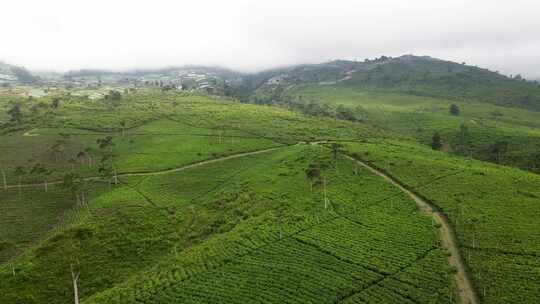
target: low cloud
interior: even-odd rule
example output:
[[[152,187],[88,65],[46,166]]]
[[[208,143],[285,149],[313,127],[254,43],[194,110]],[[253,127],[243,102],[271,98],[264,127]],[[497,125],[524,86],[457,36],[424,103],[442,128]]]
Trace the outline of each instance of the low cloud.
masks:
[[[416,54],[432,56],[482,66],[508,74],[520,73],[529,77],[540,77],[540,19],[536,16],[540,9],[538,1],[467,1],[463,0],[431,1],[423,0],[401,1],[396,0],[340,1],[240,1],[169,1],[165,0],[143,1],[46,1],[18,0],[2,4],[0,59],[5,61],[34,69],[62,71],[83,68],[102,68],[121,69],[158,67],[187,64],[213,64],[246,71],[253,71],[290,64],[319,62],[334,59],[361,59],[384,55]]]

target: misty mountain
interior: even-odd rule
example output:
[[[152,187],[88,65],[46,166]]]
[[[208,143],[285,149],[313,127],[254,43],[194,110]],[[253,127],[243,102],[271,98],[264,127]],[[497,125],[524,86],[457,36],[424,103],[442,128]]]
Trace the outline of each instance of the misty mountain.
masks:
[[[528,81],[517,75],[510,77],[497,72],[465,64],[442,60],[426,56],[406,55],[394,58],[383,56],[379,58],[356,61],[338,60],[317,64],[306,64],[273,69],[254,73],[243,73],[220,67],[197,66],[170,67],[158,69],[136,69],[124,71],[89,69],[70,71],[61,75],[64,81],[102,81],[106,82],[159,81],[190,84],[193,89],[211,85],[230,88],[218,90],[245,100],[256,96],[268,98],[280,98],[285,91],[293,87],[309,84],[326,85],[405,93],[413,95],[440,97],[465,101],[481,101],[503,106],[520,107],[540,112],[540,86],[532,80]],[[0,81],[16,83],[30,83],[38,79],[23,68],[5,64],[0,64]],[[58,80],[57,74],[50,78],[40,74],[44,81]]]
[[[225,68],[208,66],[198,66],[195,65],[191,66],[171,67],[152,69],[135,69],[123,71],[118,71],[102,69],[83,69],[70,71],[64,74],[64,77],[68,78],[89,77],[93,77],[114,76],[122,78],[131,77],[144,77],[150,75],[173,76],[181,75],[193,73],[216,76],[228,80],[232,80],[241,76],[242,74]]]
[[[264,72],[246,77],[248,86],[257,95],[278,96],[291,87],[306,84],[332,85],[339,87],[353,87],[368,90],[379,90],[404,93],[414,95],[440,97],[466,101],[482,101],[498,105],[518,107],[540,111],[540,86],[535,83],[527,81],[519,75],[510,77],[485,69],[460,63],[451,62],[424,56],[405,55],[400,57],[394,58],[384,56],[371,60],[366,60],[362,62],[338,60],[326,63],[299,66]]]
[[[34,83],[38,79],[34,76],[27,70],[23,67],[16,66],[7,64],[7,63],[0,62],[0,83]]]

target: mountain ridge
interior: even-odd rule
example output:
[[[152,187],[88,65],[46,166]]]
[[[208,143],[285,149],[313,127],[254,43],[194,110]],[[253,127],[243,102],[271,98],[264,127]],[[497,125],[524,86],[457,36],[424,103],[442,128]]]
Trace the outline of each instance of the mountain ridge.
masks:
[[[528,81],[519,75],[510,77],[488,69],[426,56],[408,55],[395,57],[383,56],[362,61],[336,60],[321,63],[292,65],[253,73],[245,73],[217,66],[191,65],[153,69],[136,69],[121,71],[102,69],[86,69],[69,71],[49,78],[45,75],[33,76],[24,68],[9,66],[13,75],[10,82],[32,83],[38,80],[45,83],[52,81],[80,81],[84,82],[89,80],[111,82],[135,82],[158,81],[179,85],[187,82],[200,84],[191,86],[198,89],[213,85],[223,88],[207,91],[213,94],[218,92],[245,100],[260,97],[275,99],[282,98],[283,91],[292,87],[306,84],[329,85],[340,87],[353,87],[368,90],[380,90],[424,96],[439,97],[464,101],[480,101],[502,106],[523,108],[540,112],[540,86],[534,81]]]

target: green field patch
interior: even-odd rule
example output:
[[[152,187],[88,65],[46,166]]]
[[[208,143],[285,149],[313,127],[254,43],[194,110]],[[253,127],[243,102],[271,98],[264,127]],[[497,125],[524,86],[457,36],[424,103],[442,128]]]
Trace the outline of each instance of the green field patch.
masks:
[[[537,175],[511,168],[488,164],[473,160],[466,160],[413,145],[401,144],[391,141],[378,143],[347,144],[347,150],[381,168],[430,201],[446,214],[455,230],[463,257],[477,286],[478,293],[485,302],[492,303],[506,303],[511,294],[528,299],[537,296],[536,290],[524,288],[522,292],[514,294],[512,285],[516,284],[539,281],[538,268],[533,261],[538,259],[540,238],[537,216],[540,207],[538,203],[540,179]],[[522,262],[530,265],[528,271],[520,272]],[[497,286],[496,292],[483,292],[489,286]],[[482,253],[482,260],[474,256]],[[517,272],[521,274],[515,276],[510,275]],[[512,261],[512,256],[519,257]]]

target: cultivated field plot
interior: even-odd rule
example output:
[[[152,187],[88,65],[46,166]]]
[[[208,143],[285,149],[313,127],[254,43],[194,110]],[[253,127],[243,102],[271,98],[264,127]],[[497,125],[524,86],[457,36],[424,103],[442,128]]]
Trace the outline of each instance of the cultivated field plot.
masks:
[[[405,136],[414,138],[427,145],[431,144],[434,133],[439,133],[446,145],[445,150],[467,157],[471,156],[481,160],[516,166],[526,170],[540,172],[540,166],[537,160],[540,155],[540,113],[517,108],[503,107],[487,103],[472,100],[462,101],[434,97],[418,96],[396,92],[374,91],[342,85],[332,86],[315,86],[305,85],[296,87],[286,93],[292,100],[301,97],[304,102],[313,102],[326,103],[333,106],[341,105],[353,109],[360,108],[363,113],[362,120],[371,125],[401,133]],[[504,157],[497,155],[494,151],[497,143],[505,143]],[[457,105],[460,110],[459,115],[451,115],[448,108],[453,104]]]
[[[447,263],[446,253],[439,245],[437,231],[428,217],[417,210],[413,201],[390,184],[346,159],[333,159],[329,151],[316,146],[296,145],[261,154],[206,164],[183,171],[159,175],[122,177],[120,185],[105,193],[96,195],[89,203],[88,215],[55,234],[13,264],[16,270],[25,276],[12,276],[10,268],[3,267],[0,278],[4,283],[0,301],[38,303],[46,299],[50,303],[63,303],[70,300],[69,265],[76,262],[81,271],[80,291],[84,303],[237,303],[259,302],[276,303],[290,302],[307,303],[363,302],[380,303],[454,303],[452,272]],[[308,168],[316,168],[320,174],[305,175]],[[67,284],[46,284],[54,279]]]
[[[364,138],[375,132],[367,127],[347,122],[338,122],[328,119],[320,122],[292,112],[276,108],[241,104],[233,101],[213,99],[206,96],[158,93],[150,90],[129,94],[116,105],[107,104],[102,101],[91,101],[74,98],[64,101],[55,109],[49,105],[51,97],[37,101],[29,100],[20,101],[26,118],[22,122],[22,130],[16,130],[0,135],[0,169],[5,172],[8,185],[22,182],[41,182],[60,179],[65,172],[74,171],[85,176],[99,176],[100,159],[111,155],[117,174],[132,172],[145,172],[176,168],[194,162],[242,152],[274,147],[284,144],[294,144],[299,141],[332,138]],[[97,141],[111,137],[111,145],[101,148]],[[31,172],[35,166],[45,169],[37,172]],[[36,104],[41,106],[34,112],[30,111]]]
[[[16,184],[20,181],[25,182],[40,182],[57,180],[67,171],[75,171],[86,176],[97,176],[100,159],[110,150],[114,158],[114,163],[118,174],[133,172],[145,172],[176,168],[194,162],[249,151],[280,146],[281,144],[238,131],[219,131],[208,129],[190,127],[166,120],[154,122],[127,132],[123,135],[116,133],[99,133],[69,129],[34,129],[30,132],[10,134],[0,137],[4,144],[1,149],[0,163],[7,164],[4,169],[8,184]],[[100,149],[96,141],[111,135],[113,146],[106,149]],[[44,173],[32,173],[32,168],[37,164],[43,165],[50,172]]]
[[[540,298],[540,232],[540,223],[537,219],[540,209],[540,179],[537,175],[514,169],[453,157],[412,144],[402,142],[386,141],[377,143],[347,144],[347,150],[361,158],[369,161],[398,179],[442,209],[449,218],[456,231],[461,251],[476,285],[479,296],[486,303],[533,303]]]
[[[61,222],[65,212],[70,209],[75,205],[75,199],[70,194],[51,186],[47,193],[42,188],[36,189],[17,189],[11,189],[5,192],[2,190],[0,202],[0,263],[6,262],[9,258],[21,252],[52,229]]]

